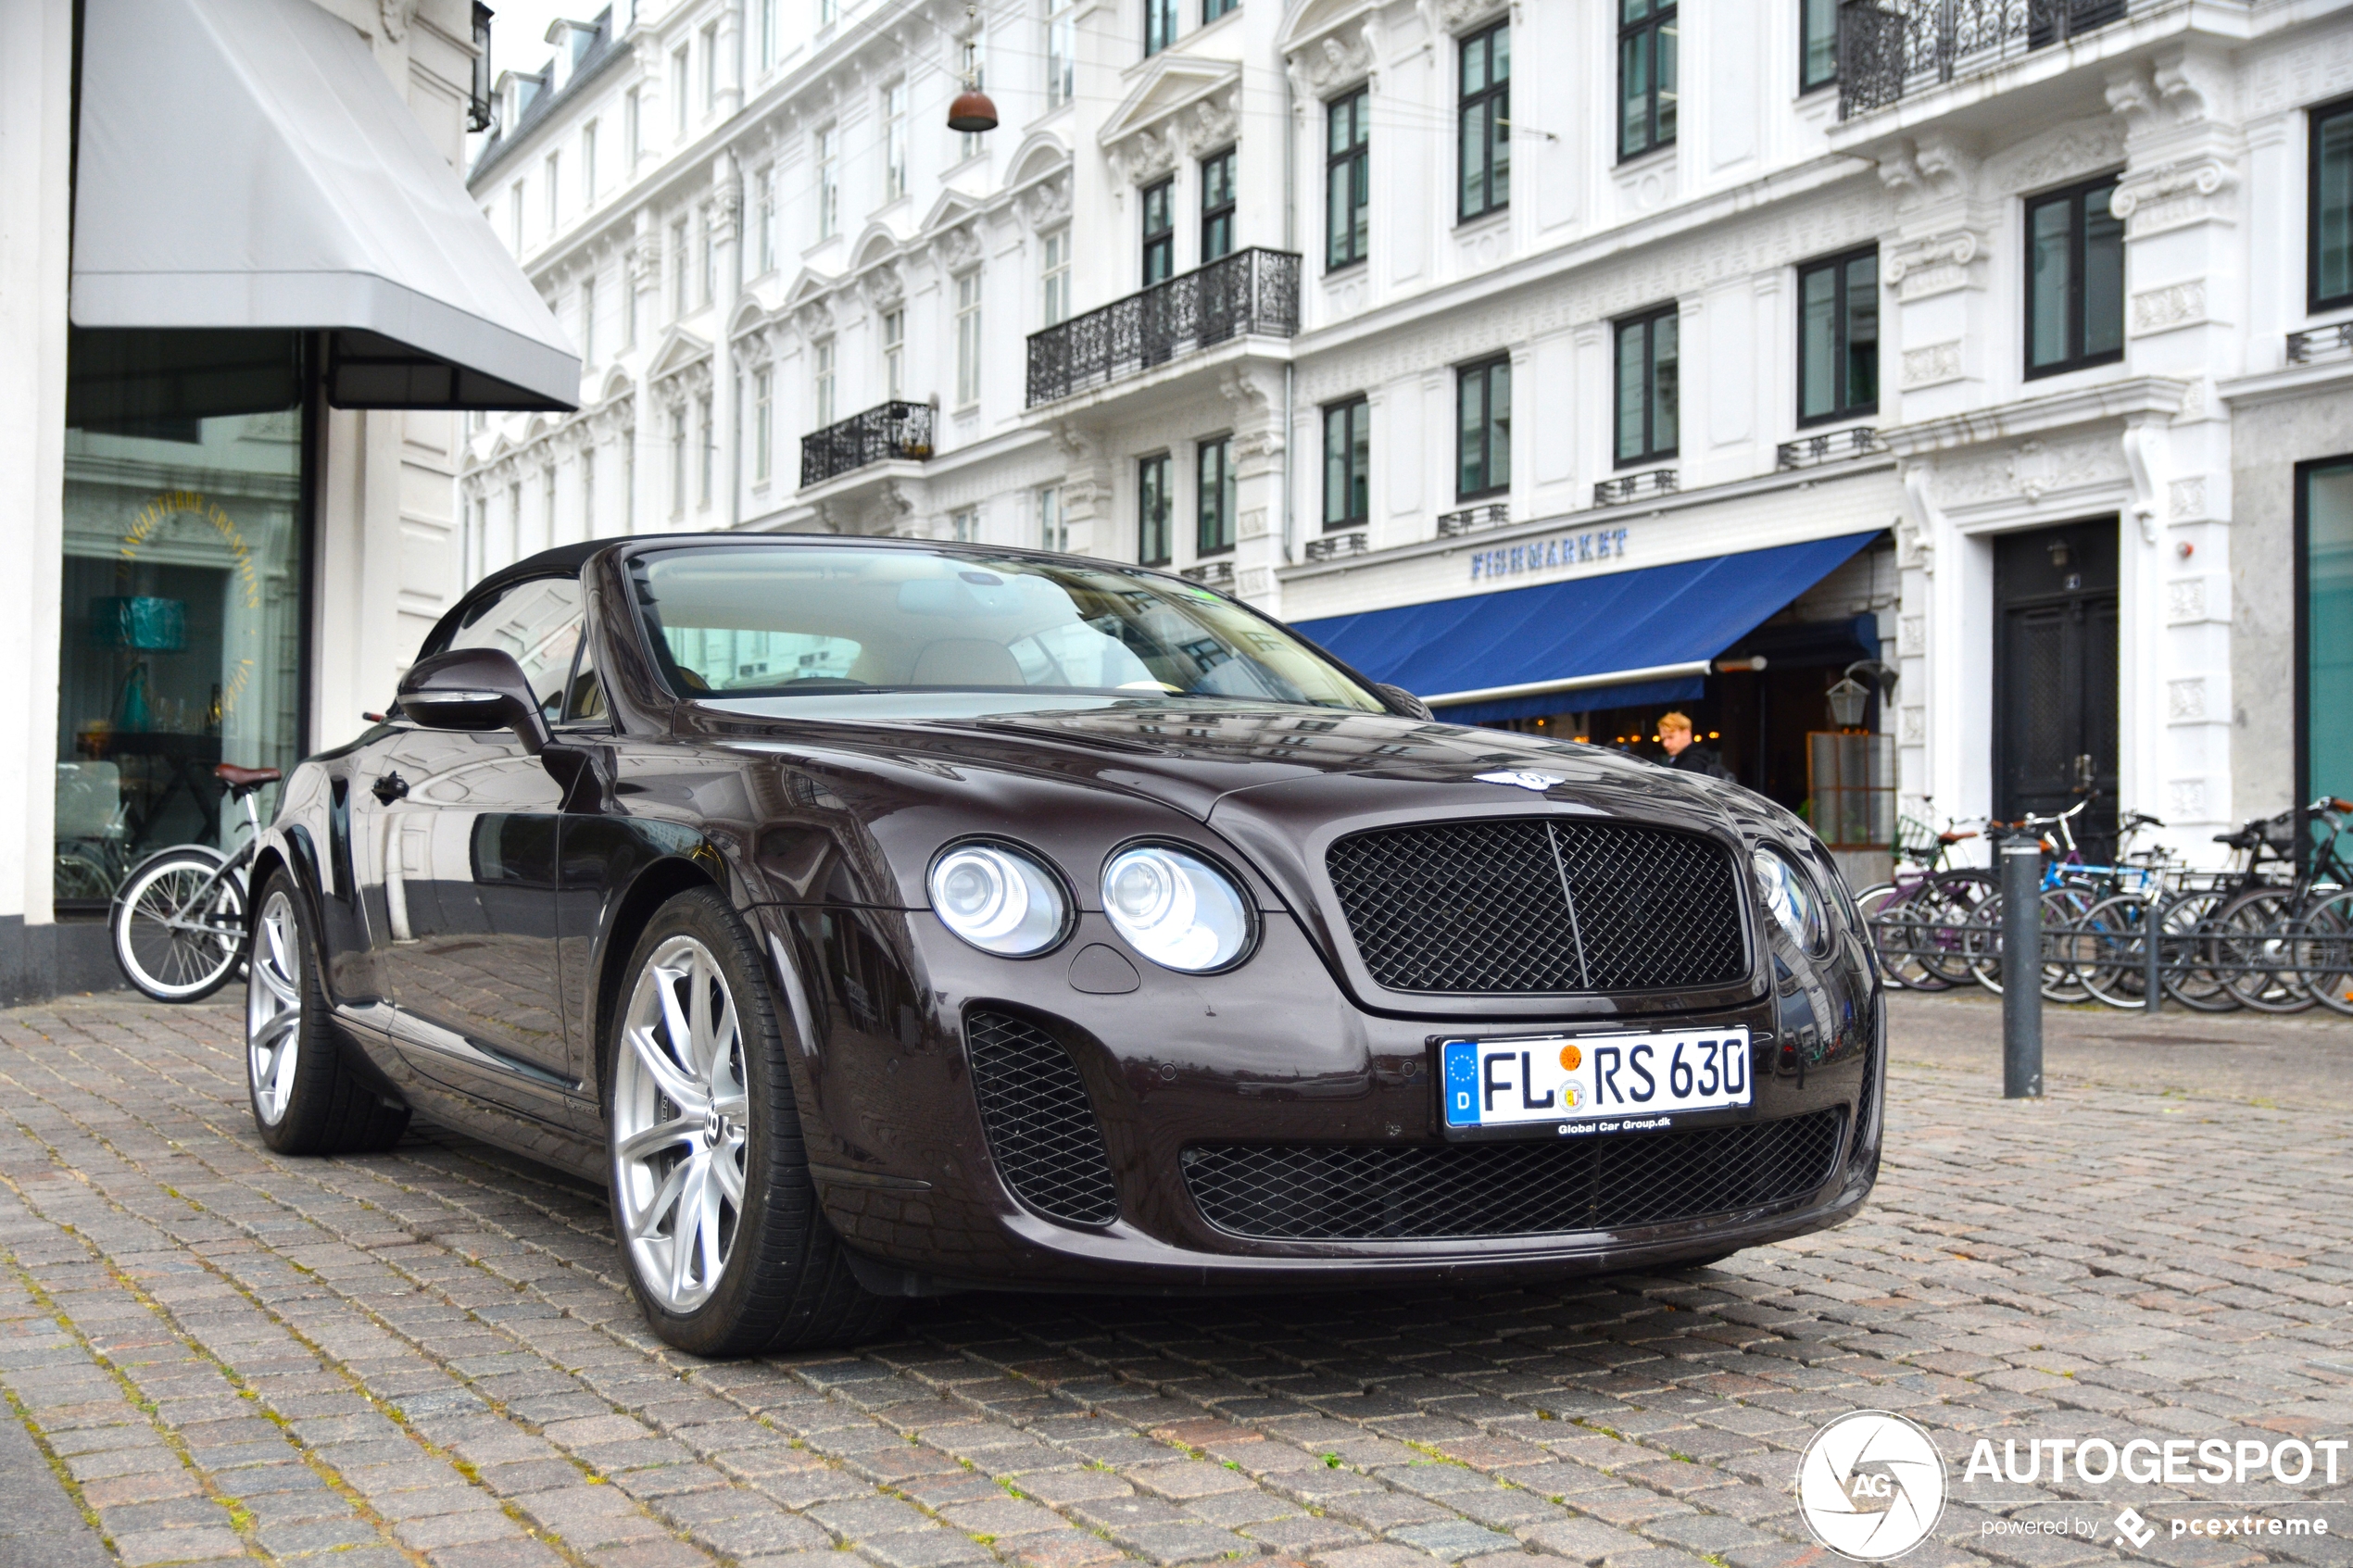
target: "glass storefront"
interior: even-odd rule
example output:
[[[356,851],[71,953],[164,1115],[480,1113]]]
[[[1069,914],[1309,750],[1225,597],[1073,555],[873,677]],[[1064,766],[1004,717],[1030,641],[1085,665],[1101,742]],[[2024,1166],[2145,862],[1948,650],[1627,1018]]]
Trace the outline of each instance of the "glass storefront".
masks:
[[[74,330],[71,341],[67,437],[55,897],[61,914],[101,909],[128,867],[151,850],[182,842],[231,846],[244,821],[213,774],[216,764],[290,768],[301,749],[304,543],[302,365],[296,333]],[[275,806],[274,786],[260,800],[265,820]]]
[[[2298,715],[2305,768],[2299,802],[2322,794],[2353,798],[2353,458],[2306,466],[2299,474],[2298,520],[2301,589],[2301,710]]]

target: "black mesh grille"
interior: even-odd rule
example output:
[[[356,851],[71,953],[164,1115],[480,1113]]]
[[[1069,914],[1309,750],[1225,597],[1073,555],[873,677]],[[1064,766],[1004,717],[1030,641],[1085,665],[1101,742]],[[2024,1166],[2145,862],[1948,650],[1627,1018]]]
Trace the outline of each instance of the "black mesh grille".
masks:
[[[1732,859],[1722,847],[1690,834],[1621,824],[1526,818],[1376,831],[1340,839],[1328,851],[1327,865],[1362,959],[1377,983],[1392,990],[1440,993],[1605,992],[1729,984],[1746,972],[1739,897]]]
[[[967,1039],[975,1091],[991,1155],[1009,1187],[1023,1202],[1047,1217],[1076,1224],[1102,1224],[1117,1217],[1119,1206],[1105,1143],[1084,1083],[1065,1048],[1040,1028],[1016,1017],[976,1011],[967,1021]]]
[[[1685,1132],[1604,1134],[1571,1140],[1431,1145],[1225,1145],[1189,1148],[1183,1161],[1188,1188],[1207,1220],[1223,1231],[1249,1237],[1289,1240],[1490,1237],[1562,1234],[1670,1223],[1803,1198],[1827,1182],[1839,1151],[1844,1111],[1833,1109],[1796,1118]]]

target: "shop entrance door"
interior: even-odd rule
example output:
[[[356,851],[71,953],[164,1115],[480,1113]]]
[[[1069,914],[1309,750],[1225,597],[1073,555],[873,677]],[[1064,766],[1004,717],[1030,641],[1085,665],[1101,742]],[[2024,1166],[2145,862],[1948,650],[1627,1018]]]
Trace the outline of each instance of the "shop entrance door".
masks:
[[[2119,581],[2117,524],[2110,517],[1996,540],[1994,740],[1996,815],[2004,820],[2066,810],[2089,796],[2092,803],[2076,822],[2075,837],[2088,860],[2105,861],[2114,849],[2117,815]]]

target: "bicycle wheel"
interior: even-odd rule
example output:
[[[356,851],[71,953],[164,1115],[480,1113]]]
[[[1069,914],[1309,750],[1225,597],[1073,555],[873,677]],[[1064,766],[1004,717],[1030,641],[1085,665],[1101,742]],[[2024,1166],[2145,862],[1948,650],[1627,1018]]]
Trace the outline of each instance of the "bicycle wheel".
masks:
[[[1918,952],[1924,971],[1951,987],[1974,982],[1970,961],[1973,945],[1982,940],[1977,909],[1995,896],[1994,880],[1990,872],[1969,871],[1940,873],[1922,885],[1909,903],[1907,945]]]
[[[245,943],[244,895],[234,872],[214,878],[222,862],[215,852],[189,846],[152,856],[131,873],[110,912],[109,923],[118,965],[133,986],[157,1000],[174,1002],[196,1001],[217,990],[233,973]]]
[[[109,898],[115,891],[112,875],[102,859],[94,852],[80,846],[58,850],[55,855],[53,872],[53,898],[58,901],[94,901]]]
[[[2292,955],[2291,928],[2295,922],[2294,896],[2286,889],[2262,889],[2242,895],[2226,905],[2218,918],[2224,960],[2219,967],[2231,992],[2243,1006],[2264,1012],[2287,1013],[2304,1010],[2314,1005],[2313,996],[2303,986]]]
[[[2045,999],[2062,1002],[2081,1001],[2087,996],[2069,957],[2067,940],[2087,905],[2080,889],[2065,886],[2043,889],[2038,896],[2041,969],[2040,993]],[[1970,972],[1977,984],[1994,995],[2003,994],[2002,961],[2005,912],[1999,896],[1990,896],[1978,901],[1962,929]]]
[[[2071,883],[2045,890],[2041,896],[2041,948],[2043,960],[2042,995],[2049,1001],[2073,1003],[2088,1000],[2091,995],[2079,969],[2079,957],[2089,956],[2082,945],[2086,937],[2082,923],[2099,900],[2086,884]]]
[[[2307,909],[2295,926],[2292,944],[2298,978],[2305,988],[2320,1004],[2340,1013],[2353,1014],[2353,888],[2328,896]]]
[[[2135,895],[2120,894],[2095,903],[2079,922],[2071,944],[2071,956],[2087,994],[2106,1005],[2123,1010],[2140,1010],[2146,1002],[2145,940],[2153,923],[2148,901]]]
[[[2240,1004],[2228,986],[2221,964],[2226,961],[2222,935],[2215,918],[2229,896],[2221,891],[2205,890],[2182,895],[2165,904],[2158,924],[2162,995],[2195,1011],[2223,1012],[2236,1010]]]
[[[1883,980],[1891,988],[1930,991],[1946,988],[1926,972],[1907,944],[1907,927],[1902,916],[1906,902],[1915,888],[1884,882],[1868,888],[1856,896],[1856,904],[1869,935],[1874,955]]]

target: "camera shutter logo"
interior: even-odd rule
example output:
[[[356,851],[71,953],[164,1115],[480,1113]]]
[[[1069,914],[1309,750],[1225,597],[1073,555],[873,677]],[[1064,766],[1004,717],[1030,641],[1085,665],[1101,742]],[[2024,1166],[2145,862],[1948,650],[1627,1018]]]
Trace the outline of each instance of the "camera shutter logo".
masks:
[[[1859,1562],[1881,1562],[1900,1556],[1929,1537],[1941,1516],[1946,1498],[1947,1478],[1944,1461],[1925,1431],[1906,1418],[1884,1411],[1860,1411],[1836,1419],[1817,1431],[1801,1458],[1797,1482],[1801,1512],[1817,1538],[1832,1551]]]

